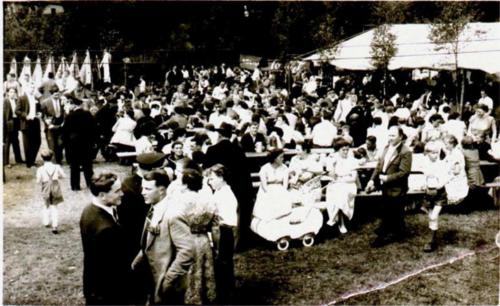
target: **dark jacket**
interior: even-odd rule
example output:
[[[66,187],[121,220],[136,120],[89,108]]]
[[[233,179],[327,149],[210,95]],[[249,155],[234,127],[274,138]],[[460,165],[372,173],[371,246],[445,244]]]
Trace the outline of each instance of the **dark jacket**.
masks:
[[[255,139],[255,141],[249,133],[245,133],[247,134],[244,134],[240,142],[242,148],[244,152],[255,152],[255,145],[257,142],[261,142],[263,146],[264,149],[266,144],[266,139],[262,133],[257,133]]]
[[[25,95],[24,95],[19,97],[18,103],[16,107],[16,114],[20,121],[20,130],[22,131],[26,130],[27,127],[26,118],[30,111],[30,104],[27,96]],[[37,109],[36,108],[35,112],[39,112],[40,111],[38,102],[36,105]]]
[[[400,144],[395,153],[393,158],[390,161],[385,173],[382,172],[385,155],[387,154],[388,146],[384,149],[383,153],[379,159],[371,178],[377,187],[382,190],[383,195],[395,197],[404,195],[408,190],[408,178],[411,172],[412,158],[412,153],[404,144]],[[387,182],[381,184],[379,178],[380,173],[388,176]]]
[[[94,156],[94,148],[96,143],[97,129],[95,120],[89,112],[82,109],[76,109],[66,116],[65,123],[63,127],[63,142],[65,146],[67,163],[76,162],[82,160],[92,160]]]
[[[84,294],[87,304],[97,304],[101,305],[120,304],[127,304],[127,300],[128,284],[130,272],[130,263],[126,261],[125,250],[125,237],[120,227],[109,213],[91,203],[83,211],[80,221],[80,226],[84,256],[83,277],[83,288]]]

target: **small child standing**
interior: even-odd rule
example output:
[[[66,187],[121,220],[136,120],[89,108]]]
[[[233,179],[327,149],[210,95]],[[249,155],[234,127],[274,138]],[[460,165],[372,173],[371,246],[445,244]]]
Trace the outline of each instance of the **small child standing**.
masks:
[[[60,165],[52,163],[53,152],[47,149],[42,151],[41,154],[44,163],[41,167],[37,169],[36,178],[37,184],[41,184],[41,191],[45,206],[42,213],[43,224],[46,228],[52,226],[52,232],[57,235],[58,231],[58,217],[57,204],[63,202],[63,198],[59,182],[59,178],[65,178],[65,175]]]
[[[440,160],[439,157],[441,150],[438,144],[434,142],[428,142],[425,147],[426,155],[425,166],[423,170],[425,178],[426,195],[424,197],[424,204],[429,210],[429,227],[431,231],[431,238],[424,248],[424,252],[433,252],[437,247],[437,242],[436,235],[438,228],[438,218],[443,206],[447,204],[447,194],[444,186],[448,183],[449,177],[448,165],[444,160]]]

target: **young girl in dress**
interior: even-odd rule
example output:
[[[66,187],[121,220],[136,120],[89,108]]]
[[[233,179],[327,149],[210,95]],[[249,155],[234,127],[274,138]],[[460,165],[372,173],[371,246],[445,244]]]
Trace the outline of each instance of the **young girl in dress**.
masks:
[[[43,224],[46,228],[52,226],[52,232],[57,235],[58,231],[58,217],[57,204],[63,202],[63,198],[58,179],[66,177],[60,165],[52,163],[53,152],[47,149],[42,151],[41,154],[44,163],[41,167],[37,169],[36,178],[36,182],[41,185],[41,193],[45,203],[42,214],[43,220]]]

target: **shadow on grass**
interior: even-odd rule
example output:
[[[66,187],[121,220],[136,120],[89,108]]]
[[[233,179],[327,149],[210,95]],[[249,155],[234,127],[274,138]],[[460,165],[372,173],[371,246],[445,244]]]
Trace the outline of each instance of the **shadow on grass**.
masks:
[[[269,280],[265,280],[260,278],[255,278],[251,279],[247,278],[243,279],[239,278],[237,281],[237,285],[235,291],[234,304],[241,305],[261,305],[272,304],[275,296],[276,290],[276,285],[273,281]]]

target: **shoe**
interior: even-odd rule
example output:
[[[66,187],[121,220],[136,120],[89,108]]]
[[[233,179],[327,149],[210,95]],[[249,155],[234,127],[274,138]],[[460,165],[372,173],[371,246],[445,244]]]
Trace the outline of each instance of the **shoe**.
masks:
[[[59,233],[57,228],[53,228],[52,231],[53,234],[58,234]]]
[[[328,220],[327,223],[328,226],[332,226],[336,223],[332,220]]]
[[[6,165],[6,168],[10,168],[9,169],[13,167],[11,166],[13,165],[10,164]]]
[[[347,229],[346,229],[345,225],[341,224],[340,226],[339,224],[339,229],[340,233],[344,234],[347,233]]]
[[[430,241],[432,242],[427,243],[424,248],[423,250],[424,252],[429,253],[435,251],[437,249],[437,245],[434,241]]]
[[[49,228],[50,226],[50,224],[46,224],[45,226],[44,224],[44,227]]]

